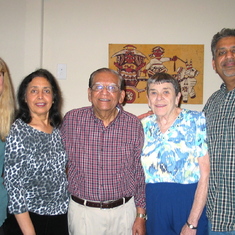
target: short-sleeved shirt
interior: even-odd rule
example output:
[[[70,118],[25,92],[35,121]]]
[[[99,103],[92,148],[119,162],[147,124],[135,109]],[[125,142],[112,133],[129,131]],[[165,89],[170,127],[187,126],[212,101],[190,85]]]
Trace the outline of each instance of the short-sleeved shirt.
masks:
[[[42,215],[53,215],[64,214],[67,212],[69,197],[67,189],[67,179],[65,170],[67,162],[67,158],[60,134],[58,129],[55,128],[51,134],[40,131],[27,124],[20,119],[17,119],[13,124],[6,142],[5,155],[5,168],[4,175],[5,183],[9,196],[9,212],[15,214],[23,213],[28,211]]]
[[[168,182],[186,184],[195,183],[199,181],[200,175],[198,160],[198,158],[203,156],[207,153],[206,132],[206,126],[204,114],[200,112],[183,109],[181,112],[168,130],[164,133],[161,132],[159,128],[154,114],[142,119],[145,137],[145,141],[141,157],[142,163],[145,173],[145,179],[146,183],[151,183]]]

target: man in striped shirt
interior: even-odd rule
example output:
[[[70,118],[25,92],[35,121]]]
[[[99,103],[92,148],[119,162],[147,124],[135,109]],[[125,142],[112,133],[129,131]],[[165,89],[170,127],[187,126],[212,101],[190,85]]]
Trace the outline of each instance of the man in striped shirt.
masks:
[[[224,234],[235,235],[235,88],[235,29],[226,29],[226,28],[215,34],[212,40],[211,47],[213,57],[212,64],[215,71],[221,78],[224,81],[219,90],[214,93],[208,100],[203,110],[206,116],[208,140],[208,149],[211,163],[211,167],[207,207],[207,214],[209,221],[209,235]]]
[[[137,117],[123,110],[121,103],[123,102],[125,95],[122,77],[116,72],[106,68],[102,68],[92,73],[89,80],[88,97],[92,105],[88,107],[79,108],[68,112],[65,116],[61,130],[63,140],[68,156],[68,171],[69,191],[71,194],[71,198],[69,206],[68,218],[70,235],[114,235],[118,234],[129,235],[145,235],[145,182],[143,169],[140,160],[140,156],[144,139],[142,125]]]

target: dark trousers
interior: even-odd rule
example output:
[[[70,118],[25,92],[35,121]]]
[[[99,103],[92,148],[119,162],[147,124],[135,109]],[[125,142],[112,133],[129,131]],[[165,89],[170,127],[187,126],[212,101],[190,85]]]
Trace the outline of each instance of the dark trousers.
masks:
[[[191,210],[197,186],[197,183],[189,184],[165,183],[157,183],[151,184],[151,183],[146,185],[146,206],[148,218],[146,222],[147,235],[179,235],[183,226],[184,226],[187,220]],[[208,221],[206,215],[206,209],[204,208],[198,224],[198,228],[196,232],[197,235],[208,235]]]
[[[31,219],[35,229],[37,235],[68,235],[68,231],[67,214],[59,215],[47,216],[49,215],[40,215],[30,212],[29,212]],[[23,235],[17,222],[14,215],[10,215],[8,219],[5,222],[4,227],[5,235]]]
[[[0,235],[4,235],[4,232],[3,227],[0,227]]]

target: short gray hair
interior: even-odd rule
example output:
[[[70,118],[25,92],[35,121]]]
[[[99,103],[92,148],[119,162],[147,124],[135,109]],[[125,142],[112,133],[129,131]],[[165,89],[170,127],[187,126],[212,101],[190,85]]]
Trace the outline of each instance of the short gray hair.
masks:
[[[148,79],[147,84],[147,94],[149,94],[149,88],[151,84],[155,84],[170,83],[173,85],[175,92],[176,96],[177,96],[181,89],[180,90],[180,86],[178,82],[174,77],[167,73],[161,72],[163,73],[156,73],[151,77]]]

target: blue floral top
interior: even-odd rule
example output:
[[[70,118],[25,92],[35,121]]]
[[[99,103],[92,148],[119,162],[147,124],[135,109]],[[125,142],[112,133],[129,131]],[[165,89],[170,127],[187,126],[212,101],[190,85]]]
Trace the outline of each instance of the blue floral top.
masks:
[[[185,184],[195,183],[199,181],[200,175],[198,160],[198,157],[202,157],[207,153],[206,132],[206,126],[204,113],[200,112],[183,109],[170,128],[164,133],[161,132],[156,121],[156,117],[154,114],[142,119],[143,129],[144,127],[145,141],[141,158],[142,163],[145,173],[145,179],[146,183],[171,182]]]

